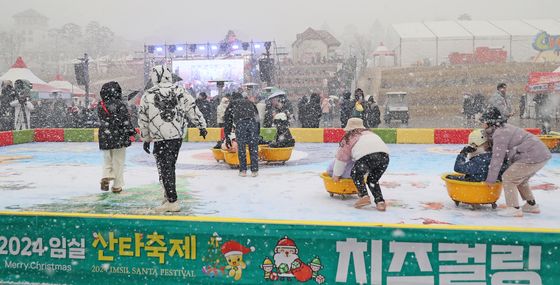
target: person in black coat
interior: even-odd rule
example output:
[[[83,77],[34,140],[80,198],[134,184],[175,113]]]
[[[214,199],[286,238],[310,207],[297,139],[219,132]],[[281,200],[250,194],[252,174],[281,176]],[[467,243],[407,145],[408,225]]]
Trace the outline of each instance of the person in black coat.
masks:
[[[277,113],[274,118],[273,123],[276,127],[276,134],[274,140],[268,144],[272,148],[279,148],[294,147],[295,141],[289,129],[289,124],[287,115],[284,113]]]
[[[211,123],[212,112],[212,108],[211,104],[208,100],[207,98],[207,94],[205,92],[201,92],[198,97],[195,101],[195,103],[198,108],[203,115],[203,116],[206,121],[207,126],[213,126],[212,121]]]
[[[308,126],[308,117],[307,106],[309,102],[307,95],[304,95],[298,102],[297,106],[298,108],[298,118],[301,124],[302,129],[303,128],[307,128]]]
[[[379,107],[372,96],[370,96],[366,102],[365,115],[366,120],[365,121],[365,126],[368,128],[377,128],[381,121],[380,116],[380,112]]]
[[[250,101],[242,96],[241,93],[234,92],[232,96],[232,100],[226,109],[224,117],[224,133],[226,137],[226,147],[231,148],[231,141],[229,136],[235,125],[235,133],[238,144],[239,174],[240,176],[245,177],[247,174],[246,147],[248,147],[250,153],[251,173],[254,178],[258,175],[258,148],[260,129],[258,119],[258,111],[255,105]]]
[[[112,192],[117,193],[121,192],[124,185],[124,167],[126,148],[131,145],[130,138],[135,132],[130,122],[130,118],[126,104],[122,100],[122,91],[120,85],[114,81],[103,84],[100,93],[101,100],[98,106],[98,117],[100,122],[98,131],[99,143],[99,147],[103,152],[104,160],[103,171],[103,175],[100,183],[102,191],[108,191],[110,182],[113,181]]]
[[[354,108],[355,103],[351,98],[351,93],[347,91],[343,95],[343,97],[341,103],[340,115],[341,127],[344,128],[346,127],[346,124],[349,118],[351,117],[353,108]]]
[[[321,99],[319,94],[317,93],[312,93],[310,97],[307,109],[309,124],[308,128],[319,128],[320,126],[320,122],[322,113],[321,108]]]

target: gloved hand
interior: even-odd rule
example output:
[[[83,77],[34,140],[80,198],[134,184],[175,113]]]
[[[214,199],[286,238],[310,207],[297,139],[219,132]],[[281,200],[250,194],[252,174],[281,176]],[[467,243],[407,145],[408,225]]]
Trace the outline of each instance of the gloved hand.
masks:
[[[226,137],[225,144],[226,144],[226,148],[228,148],[228,149],[232,147],[231,139],[228,137]]]
[[[144,142],[143,144],[143,148],[146,153],[150,154],[150,142]]]
[[[205,128],[201,128],[200,130],[199,128],[199,135],[205,139],[207,134],[208,134],[208,132]]]
[[[471,153],[477,150],[476,149],[476,148],[469,145],[469,146],[464,147],[461,151],[460,153],[465,155],[469,153]]]

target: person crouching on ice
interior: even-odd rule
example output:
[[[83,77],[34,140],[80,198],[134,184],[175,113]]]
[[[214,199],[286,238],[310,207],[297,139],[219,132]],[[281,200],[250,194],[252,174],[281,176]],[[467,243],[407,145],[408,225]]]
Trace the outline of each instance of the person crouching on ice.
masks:
[[[469,134],[468,141],[468,145],[463,148],[457,157],[454,167],[454,171],[465,175],[463,176],[457,176],[451,175],[447,178],[474,182],[480,182],[486,180],[490,163],[492,156],[492,148],[484,133],[484,131],[480,129],[475,129]],[[504,164],[498,178],[501,182],[501,174],[507,169],[507,164]]]
[[[273,123],[276,127],[276,133],[274,141],[268,145],[272,148],[281,148],[292,147],[296,144],[289,129],[289,122],[286,114],[282,112],[275,115],[273,119]]]
[[[386,170],[389,163],[389,150],[387,146],[378,135],[365,128],[362,119],[358,118],[351,118],[344,129],[345,133],[340,143],[336,156],[332,180],[335,182],[339,181],[347,163],[355,160],[355,164],[350,173],[354,183],[357,187],[359,198],[354,205],[355,208],[361,208],[372,203],[368,194],[367,187],[371,191],[378,211],[385,211],[386,206],[379,183],[379,180]],[[364,184],[364,178],[367,174],[367,179]]]

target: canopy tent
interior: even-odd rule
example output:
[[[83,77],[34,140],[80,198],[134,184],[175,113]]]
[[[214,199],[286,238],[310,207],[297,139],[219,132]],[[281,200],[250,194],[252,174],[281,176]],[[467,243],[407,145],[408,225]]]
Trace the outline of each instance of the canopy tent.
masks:
[[[434,61],[436,65],[445,60],[450,52],[474,52],[477,47],[500,47],[508,52],[510,60],[526,61],[535,56],[538,52],[532,48],[532,40],[541,30],[553,35],[560,34],[560,22],[552,19],[535,19],[533,20],[509,20],[475,21],[435,21],[408,23],[393,24],[392,28],[399,38],[398,51],[400,64],[405,65],[417,62],[427,58]]]
[[[526,91],[529,93],[547,93],[556,92],[560,91],[560,72],[531,72],[529,76],[528,83],[526,86]]]
[[[13,82],[19,79],[25,79],[32,83],[32,91],[36,94],[32,94],[34,98],[49,98],[51,93],[60,91],[54,87],[49,85],[34,74],[26,65],[22,58],[18,57],[16,61],[8,71],[1,76],[0,75],[0,80],[9,80]]]
[[[63,92],[70,93],[70,94],[82,96],[85,95],[85,91],[78,87],[78,86],[74,85],[70,82],[65,80],[64,79],[61,75],[57,75],[55,79],[55,80],[49,82],[48,84],[58,89]]]

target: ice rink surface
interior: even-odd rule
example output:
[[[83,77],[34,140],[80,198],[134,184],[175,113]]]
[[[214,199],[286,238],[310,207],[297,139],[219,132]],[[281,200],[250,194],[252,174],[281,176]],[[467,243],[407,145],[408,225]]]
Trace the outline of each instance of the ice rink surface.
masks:
[[[259,177],[239,177],[236,170],[224,163],[215,161],[210,150],[212,143],[183,143],[177,165],[177,178],[179,197],[184,210],[179,215],[288,220],[397,223],[412,224],[445,224],[483,226],[511,226],[529,228],[560,228],[560,213],[557,209],[560,204],[560,155],[556,153],[546,166],[529,182],[543,213],[537,215],[527,214],[522,218],[501,218],[488,204],[476,209],[462,203],[458,208],[449,197],[440,175],[451,171],[457,154],[463,145],[389,145],[391,151],[389,168],[381,180],[381,186],[388,208],[386,212],[377,212],[373,206],[358,210],[352,207],[358,196],[331,197],[326,191],[320,176],[334,156],[338,144],[308,143],[297,144],[290,160],[284,165],[272,165],[260,164]],[[102,153],[96,143],[30,143],[0,148],[0,209],[15,211],[40,211],[93,213],[154,214],[150,209],[160,204],[163,198],[153,157],[144,152],[140,143],[135,143],[127,149],[124,191],[120,194],[99,191],[102,163]],[[505,203],[502,195],[498,202],[500,208]]]

